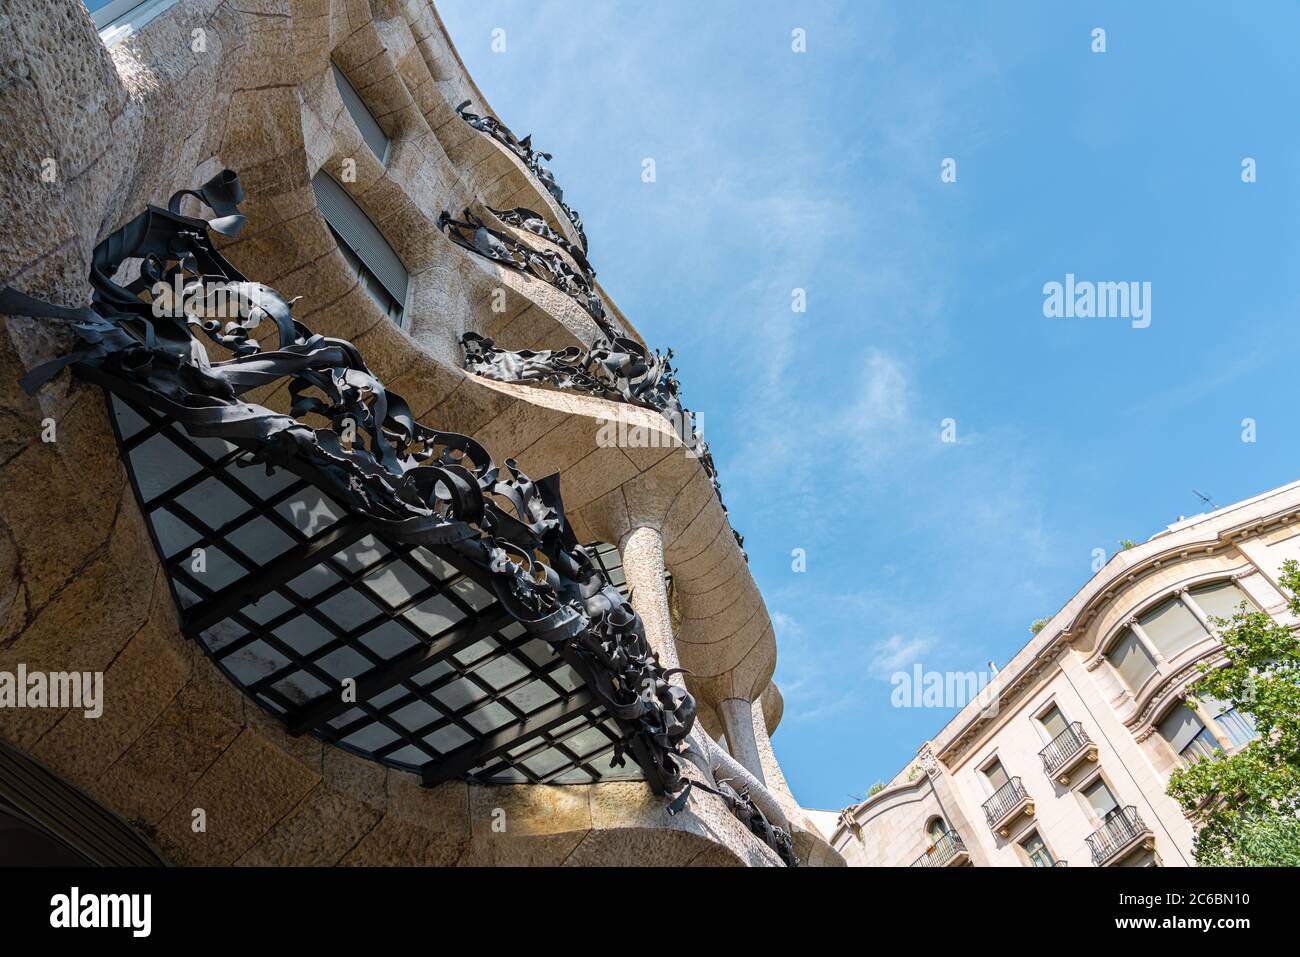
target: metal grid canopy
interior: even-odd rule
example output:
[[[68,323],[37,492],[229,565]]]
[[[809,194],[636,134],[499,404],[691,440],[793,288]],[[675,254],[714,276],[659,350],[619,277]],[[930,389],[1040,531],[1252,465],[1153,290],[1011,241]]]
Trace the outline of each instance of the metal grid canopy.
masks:
[[[457,777],[488,783],[586,783],[643,778],[635,761],[610,767],[610,757],[624,733],[568,663],[506,613],[473,565],[461,569],[455,551],[389,541],[331,497],[289,472],[240,465],[248,455],[224,440],[191,436],[175,420],[110,395],[118,437],[189,636],[195,638],[228,677],[296,734],[309,732],[358,755],[422,775],[426,785]],[[616,551],[601,555],[601,567],[623,579]],[[344,681],[355,680],[355,696],[344,698]]]

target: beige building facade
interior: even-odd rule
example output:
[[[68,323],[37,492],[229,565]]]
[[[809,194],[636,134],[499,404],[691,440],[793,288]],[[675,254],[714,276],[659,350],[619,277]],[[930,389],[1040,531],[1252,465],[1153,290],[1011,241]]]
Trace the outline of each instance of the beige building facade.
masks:
[[[152,391],[124,387],[126,364],[98,354],[24,392],[18,381],[77,347],[66,326],[11,304],[1,336],[0,672],[102,674],[103,715],[50,707],[0,708],[0,827],[94,862],[155,858],[172,864],[529,864],[758,865],[844,863],[792,797],[770,743],[781,717],[773,626],[721,499],[708,451],[661,407],[550,378],[467,372],[466,341],[508,367],[519,354],[588,355],[596,346],[659,369],[657,354],[593,278],[600,237],[589,237],[548,169],[490,112],[429,0],[198,0],[111,4],[91,15],[78,0],[18,0],[1,5],[5,191],[0,286],[69,309],[137,288],[150,260],[113,258],[144,209],[186,243],[215,242],[215,253],[257,285],[264,308],[222,313],[188,364],[220,373],[219,361],[253,367],[247,342],[270,351],[282,302],[281,349],[316,356],[341,341],[355,408],[381,421],[375,395],[401,396],[410,414],[386,413],[408,456],[448,434],[469,438],[490,457],[466,491],[497,503],[506,491],[540,507],[522,518],[556,536],[514,584],[533,596],[582,610],[591,647],[536,651],[536,622],[494,606],[492,587],[515,552],[481,568],[428,537],[414,540],[289,466],[247,468],[250,454],[270,455],[233,432],[206,433]],[[301,411],[289,378],[268,376],[224,408],[293,418],[353,469],[351,491],[375,477],[347,423]],[[631,656],[654,689],[629,689],[607,684]],[[559,499],[507,474],[509,461],[536,481],[557,474]],[[94,810],[63,820],[52,808],[69,804]],[[187,269],[164,254],[156,268]]]
[[[1181,810],[1165,792],[1171,771],[1218,749],[1231,753],[1255,736],[1251,720],[1225,702],[1199,700],[1189,709],[1186,689],[1202,667],[1224,660],[1214,621],[1230,618],[1241,602],[1297,627],[1278,579],[1285,560],[1300,559],[1300,483],[1294,483],[1227,507],[1177,522],[1145,542],[1118,552],[938,734],[920,746],[916,759],[877,792],[839,814],[812,812],[850,866],[1192,866],[1194,831]]]

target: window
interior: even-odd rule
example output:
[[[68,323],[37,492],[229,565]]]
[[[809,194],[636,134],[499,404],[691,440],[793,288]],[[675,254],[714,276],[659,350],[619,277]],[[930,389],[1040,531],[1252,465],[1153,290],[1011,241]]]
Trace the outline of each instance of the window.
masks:
[[[1057,706],[1053,705],[1038,718],[1047,733],[1049,740],[1053,740],[1066,730],[1068,723]]]
[[[1156,670],[1155,663],[1147,649],[1132,631],[1126,629],[1120,638],[1106,655],[1107,658],[1130,690],[1136,692]]]
[[[331,61],[331,67],[335,82],[343,102],[367,145],[382,164],[386,165],[390,144],[390,140],[364,102],[341,69]]]
[[[1025,853],[1034,867],[1055,867],[1056,861],[1040,835],[1035,831],[1020,843],[1020,847]]]
[[[100,37],[106,46],[111,47],[142,27],[174,4],[176,0],[84,0],[84,4],[100,32]]]
[[[995,759],[994,761],[981,770],[988,781],[991,788],[991,793],[995,793],[1002,787],[1008,783],[1009,777],[1000,762]]]
[[[1081,791],[1082,795],[1098,820],[1104,822],[1118,807],[1118,803],[1104,780],[1099,777]]]
[[[400,259],[375,225],[355,203],[340,184],[323,170],[311,180],[318,206],[335,237],[344,256],[365,289],[385,313],[402,328],[406,326],[404,313],[409,284],[409,274]]]
[[[948,828],[946,822],[940,817],[936,817],[931,819],[927,826],[926,832],[931,846],[938,844],[948,832]]]
[[[1179,653],[1207,636],[1205,629],[1191,610],[1179,599],[1173,598],[1163,602],[1137,619],[1141,629],[1154,646],[1168,659],[1172,659]]]
[[[1229,741],[1232,747],[1242,747],[1258,735],[1254,720],[1248,713],[1241,711],[1230,702],[1216,699],[1207,695],[1201,695],[1202,705],[1206,714],[1219,730]]]
[[[1191,762],[1205,756],[1211,756],[1220,746],[1213,734],[1195,712],[1185,704],[1178,704],[1157,725],[1157,732],[1184,761]]]
[[[1258,607],[1241,588],[1231,581],[1221,581],[1190,589],[1190,596],[1209,619],[1221,618],[1230,621],[1238,611],[1240,605],[1244,602],[1249,612],[1258,611]]]

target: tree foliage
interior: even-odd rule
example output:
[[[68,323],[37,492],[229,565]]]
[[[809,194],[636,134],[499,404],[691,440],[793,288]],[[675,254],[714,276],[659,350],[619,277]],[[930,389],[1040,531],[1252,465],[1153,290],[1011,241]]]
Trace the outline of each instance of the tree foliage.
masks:
[[[1218,667],[1202,666],[1202,675],[1189,686],[1189,701],[1202,694],[1228,702],[1253,718],[1258,735],[1238,752],[1226,756],[1220,753],[1173,772],[1167,792],[1177,800],[1198,830],[1194,852],[1199,865],[1293,865],[1300,861],[1300,678],[1300,635],[1264,613],[1243,608],[1229,621],[1217,619],[1227,663]],[[1300,617],[1300,565],[1290,560],[1284,564],[1281,583],[1291,595],[1289,609]]]

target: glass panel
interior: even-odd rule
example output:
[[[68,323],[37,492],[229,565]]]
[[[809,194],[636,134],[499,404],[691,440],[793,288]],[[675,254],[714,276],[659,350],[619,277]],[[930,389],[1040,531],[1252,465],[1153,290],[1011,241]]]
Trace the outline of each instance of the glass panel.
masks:
[[[1118,803],[1109,789],[1104,780],[1098,779],[1082,791],[1083,795],[1098,818],[1104,820],[1106,816],[1118,807]]]
[[[241,526],[226,536],[227,540],[254,562],[264,566],[271,560],[294,545],[294,540],[282,531],[269,520],[259,516]]]
[[[314,488],[306,488],[298,495],[276,506],[276,511],[283,516],[306,537],[312,537],[318,534],[339,520],[341,516],[339,508]]]
[[[1009,777],[1000,762],[995,762],[983,771],[994,792],[1009,782]]]
[[[1050,739],[1054,739],[1066,730],[1067,724],[1059,709],[1054,705],[1040,719],[1040,721],[1048,733]]]
[[[1157,724],[1157,731],[1169,744],[1174,751],[1181,754],[1190,742],[1199,734],[1205,730],[1205,725],[1197,714],[1190,708],[1183,704],[1178,704]]]
[[[1206,637],[1206,632],[1192,612],[1179,599],[1172,599],[1164,602],[1138,619],[1143,630],[1156,648],[1167,658],[1172,658],[1186,648]]]
[[[425,736],[423,740],[443,755],[471,741],[471,736],[459,727],[453,724],[449,724]]]
[[[199,471],[199,466],[194,460],[183,452],[168,438],[160,434],[151,437],[130,452],[131,462],[142,497],[149,502]]]
[[[1035,832],[1021,844],[1033,865],[1037,867],[1053,867],[1055,863],[1054,859],[1039,834]]]
[[[1258,611],[1257,607],[1241,588],[1231,581],[1222,581],[1192,589],[1189,593],[1195,602],[1212,622],[1215,617],[1230,621],[1238,612],[1238,606],[1244,601],[1248,612]]]
[[[406,627],[394,621],[386,621],[360,637],[360,641],[382,658],[389,659],[419,643]]]
[[[1130,630],[1126,630],[1117,643],[1113,646],[1106,656],[1130,690],[1137,691],[1142,685],[1156,670],[1154,661],[1145,647]]]
[[[406,612],[402,615],[430,636],[436,636],[464,618],[463,613],[458,609],[443,595],[436,595]]]
[[[399,560],[378,571],[371,573],[361,583],[391,606],[395,607],[411,599],[414,595],[429,589],[429,584],[417,571],[404,562]]]
[[[1235,708],[1230,708],[1214,719],[1220,728],[1227,736],[1234,747],[1242,747],[1258,735],[1254,720],[1250,715]]]

